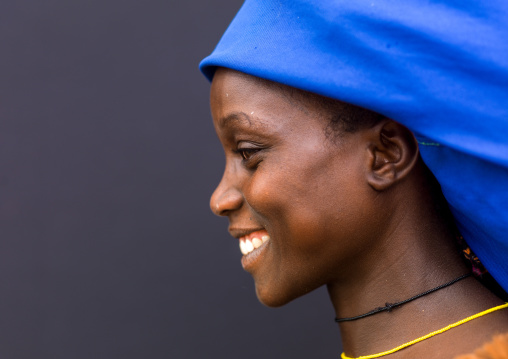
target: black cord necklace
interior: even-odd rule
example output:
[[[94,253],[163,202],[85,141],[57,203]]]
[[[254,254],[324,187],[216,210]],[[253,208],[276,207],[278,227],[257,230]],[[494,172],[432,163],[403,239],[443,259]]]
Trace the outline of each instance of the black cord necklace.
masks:
[[[373,310],[361,315],[353,317],[339,318],[335,318],[335,322],[339,323],[340,322],[357,320],[363,318],[385,311],[391,312],[395,308],[414,300],[431,293],[449,286],[472,275],[468,273],[457,278],[451,281],[419,294],[412,297],[408,299],[395,303],[385,303],[385,307],[379,307]]]

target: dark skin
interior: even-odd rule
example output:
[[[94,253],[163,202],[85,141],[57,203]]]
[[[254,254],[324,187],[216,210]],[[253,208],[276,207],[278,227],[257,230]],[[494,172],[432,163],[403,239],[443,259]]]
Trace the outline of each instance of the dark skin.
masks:
[[[365,313],[388,302],[400,301],[449,281],[469,271],[455,248],[453,228],[435,208],[435,194],[429,184],[426,167],[420,159],[416,140],[407,128],[389,119],[363,124],[356,130],[331,136],[329,130],[330,108],[314,101],[312,95],[227,69],[218,69],[212,82],[211,107],[215,128],[226,153],[226,167],[223,178],[211,198],[211,208],[217,215],[229,217],[230,233],[238,238],[254,231],[269,235],[269,242],[242,259],[243,266],[253,276],[259,301],[269,306],[279,306],[326,284],[337,317],[348,317]],[[468,278],[449,287],[414,301],[394,310],[340,325],[344,349],[348,356],[367,355],[385,351],[503,302],[473,278]],[[473,351],[498,333],[508,332],[508,310],[503,310],[473,321],[391,355],[390,358],[429,358],[449,358]],[[332,110],[351,109],[351,105],[338,103]]]

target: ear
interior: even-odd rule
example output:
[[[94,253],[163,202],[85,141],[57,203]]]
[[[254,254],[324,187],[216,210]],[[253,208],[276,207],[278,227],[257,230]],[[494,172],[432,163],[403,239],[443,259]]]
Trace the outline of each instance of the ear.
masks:
[[[417,162],[419,155],[418,144],[412,132],[402,125],[392,120],[387,119],[377,124],[368,130],[370,139],[369,152],[369,171],[367,181],[372,188],[378,191],[382,191],[387,189],[408,175],[414,167]]]

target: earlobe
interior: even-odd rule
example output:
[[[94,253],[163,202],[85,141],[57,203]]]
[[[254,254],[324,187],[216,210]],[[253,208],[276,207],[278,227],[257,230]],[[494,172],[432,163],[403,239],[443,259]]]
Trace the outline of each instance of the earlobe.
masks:
[[[370,129],[370,140],[368,165],[369,169],[367,181],[372,188],[378,191],[383,191],[407,176],[414,167],[418,159],[419,153],[417,141],[411,131],[402,125],[392,120],[385,120]]]

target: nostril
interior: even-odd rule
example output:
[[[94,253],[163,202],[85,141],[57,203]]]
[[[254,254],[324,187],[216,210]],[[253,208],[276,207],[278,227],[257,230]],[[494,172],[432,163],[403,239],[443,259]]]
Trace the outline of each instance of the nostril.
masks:
[[[243,198],[241,194],[235,190],[231,189],[223,193],[219,194],[213,193],[210,203],[210,207],[215,214],[219,216],[226,216],[230,212],[238,209],[242,206]]]
[[[227,215],[227,210],[223,209],[218,202],[215,206],[214,213],[219,216],[223,216]]]

